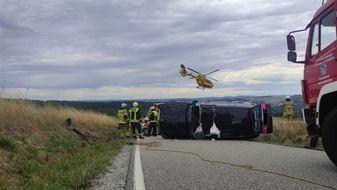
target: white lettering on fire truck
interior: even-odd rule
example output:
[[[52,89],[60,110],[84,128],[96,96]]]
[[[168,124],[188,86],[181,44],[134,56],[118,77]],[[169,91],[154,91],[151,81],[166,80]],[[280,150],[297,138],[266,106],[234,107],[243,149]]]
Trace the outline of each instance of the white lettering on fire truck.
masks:
[[[318,67],[325,63],[326,63],[335,59],[332,53],[329,53],[331,54],[327,54],[326,56],[323,56],[315,61],[314,67]]]
[[[330,75],[325,76],[321,77],[320,76],[319,81],[320,81],[330,78]]]
[[[318,85],[322,85],[333,81],[333,80],[331,77],[330,79],[324,80],[319,82]]]
[[[317,97],[312,97],[314,98],[309,98],[309,103],[316,103]]]

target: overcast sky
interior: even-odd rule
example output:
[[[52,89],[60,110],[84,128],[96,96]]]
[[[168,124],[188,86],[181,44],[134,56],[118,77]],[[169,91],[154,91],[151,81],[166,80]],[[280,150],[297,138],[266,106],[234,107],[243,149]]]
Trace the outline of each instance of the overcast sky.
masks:
[[[2,96],[44,100],[90,100],[157,98],[175,98],[250,95],[288,95],[301,94],[300,82],[304,65],[287,62],[286,35],[293,30],[305,28],[315,12],[321,5],[322,0],[171,0],[4,0],[0,0],[0,80]],[[217,69],[221,70],[208,76],[218,80],[212,89],[198,90],[195,80],[184,78],[179,74],[180,63],[202,73],[207,73]],[[298,46],[305,44],[306,34],[296,38]]]

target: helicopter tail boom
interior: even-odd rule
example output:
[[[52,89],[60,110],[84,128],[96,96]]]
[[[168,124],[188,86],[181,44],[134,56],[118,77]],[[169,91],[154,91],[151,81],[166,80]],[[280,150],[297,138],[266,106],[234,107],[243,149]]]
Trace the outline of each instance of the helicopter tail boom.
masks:
[[[195,76],[194,75],[187,72],[186,67],[182,64],[181,63],[181,68],[179,72],[180,72],[180,74],[184,77],[189,76],[193,78],[195,78]]]

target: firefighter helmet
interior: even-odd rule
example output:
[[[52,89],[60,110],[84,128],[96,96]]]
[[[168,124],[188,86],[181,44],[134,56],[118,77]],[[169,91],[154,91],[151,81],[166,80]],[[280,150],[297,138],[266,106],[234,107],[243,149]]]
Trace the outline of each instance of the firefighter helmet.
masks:
[[[127,104],[126,103],[122,103],[121,106],[121,108],[126,108],[127,106]]]
[[[138,103],[137,102],[133,102],[133,107],[137,107],[138,105]]]

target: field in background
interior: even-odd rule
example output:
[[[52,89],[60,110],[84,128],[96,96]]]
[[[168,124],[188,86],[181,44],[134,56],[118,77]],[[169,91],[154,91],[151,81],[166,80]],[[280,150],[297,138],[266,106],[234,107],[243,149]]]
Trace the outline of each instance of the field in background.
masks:
[[[273,117],[273,120],[274,130],[272,134],[265,135],[261,135],[257,138],[255,140],[262,142],[270,143],[275,144],[285,145],[287,146],[304,147],[304,145],[308,144],[310,139],[305,136],[307,136],[306,125],[303,120],[299,119],[292,119],[291,121],[283,120],[282,118],[278,117]],[[321,140],[319,137],[319,141],[317,145],[317,149],[319,150],[323,150]]]
[[[54,106],[39,106],[28,101],[4,99],[0,99],[0,189],[79,189],[86,188],[91,181],[109,165],[111,158],[118,153],[120,148],[126,143],[118,138],[118,133],[116,129],[117,124],[115,118],[102,114],[70,108]],[[67,118],[71,118],[77,129],[88,139],[89,144],[73,131],[66,128],[65,121]]]
[[[4,99],[0,99],[0,189],[83,189],[87,188],[91,181],[104,171],[106,166],[110,165],[110,160],[118,153],[120,148],[127,142],[118,138],[117,123],[115,118],[101,113],[90,111],[86,111],[59,105],[37,104],[31,101]],[[253,141],[299,147],[303,147],[310,140],[306,137],[307,133],[303,121],[299,119],[295,119],[289,122],[281,120],[281,118],[273,117],[274,129],[274,133],[266,135],[261,135]],[[89,144],[72,131],[67,129],[65,122],[66,118],[71,118],[79,131],[89,140]],[[318,149],[322,150],[321,142],[319,141]]]

